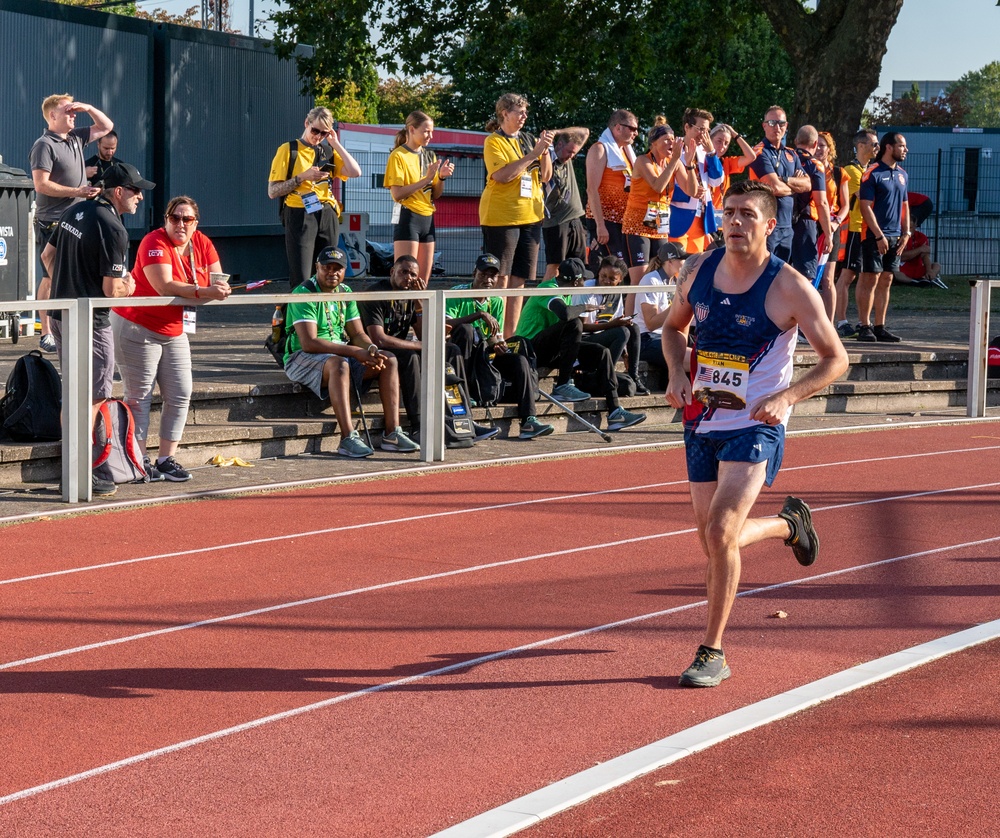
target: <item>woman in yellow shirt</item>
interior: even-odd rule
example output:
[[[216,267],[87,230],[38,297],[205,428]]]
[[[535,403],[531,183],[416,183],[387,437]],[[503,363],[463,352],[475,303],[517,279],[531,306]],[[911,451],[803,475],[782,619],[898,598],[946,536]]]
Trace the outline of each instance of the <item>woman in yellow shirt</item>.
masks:
[[[438,161],[434,152],[427,147],[433,137],[434,122],[428,115],[421,111],[414,111],[407,117],[404,127],[396,135],[394,148],[387,161],[383,185],[390,189],[393,200],[393,226],[394,260],[409,254],[417,259],[419,275],[426,282],[430,279],[435,249],[434,202],[443,192],[445,180],[453,174],[454,166],[450,160]]]
[[[542,185],[551,179],[552,164],[549,152],[554,136],[554,131],[543,131],[538,140],[523,130],[528,111],[528,101],[518,94],[506,93],[496,103],[496,116],[486,124],[486,130],[493,132],[484,141],[484,161],[488,175],[479,206],[480,221],[483,233],[483,251],[497,257],[501,264],[497,287],[523,288],[527,278],[534,280],[541,237],[541,223],[544,217],[544,195]],[[520,316],[522,297],[508,298],[505,312],[504,337],[511,336]]]

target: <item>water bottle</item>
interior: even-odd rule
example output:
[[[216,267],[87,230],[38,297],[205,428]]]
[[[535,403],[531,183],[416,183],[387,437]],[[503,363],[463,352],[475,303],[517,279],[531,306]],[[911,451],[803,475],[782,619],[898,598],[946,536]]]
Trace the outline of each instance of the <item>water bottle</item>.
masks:
[[[275,344],[280,340],[283,321],[283,314],[281,306],[277,306],[272,317],[272,340]]]

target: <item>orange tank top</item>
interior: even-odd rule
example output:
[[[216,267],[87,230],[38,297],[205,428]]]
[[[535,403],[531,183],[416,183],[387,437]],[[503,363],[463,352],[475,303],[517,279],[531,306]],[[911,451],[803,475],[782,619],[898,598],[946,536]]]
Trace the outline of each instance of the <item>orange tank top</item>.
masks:
[[[656,192],[650,183],[637,174],[633,174],[630,192],[627,197],[627,203],[623,217],[622,224],[623,233],[642,236],[649,238],[667,238],[667,234],[658,234],[655,228],[646,227],[643,223],[650,203],[664,204],[668,207],[673,189],[673,178],[663,192]],[[649,157],[657,177],[664,168],[658,165]]]

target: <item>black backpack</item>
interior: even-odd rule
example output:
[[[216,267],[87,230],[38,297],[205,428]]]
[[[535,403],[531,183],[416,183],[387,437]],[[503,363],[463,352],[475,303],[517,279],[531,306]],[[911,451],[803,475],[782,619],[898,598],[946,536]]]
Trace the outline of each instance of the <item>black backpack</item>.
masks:
[[[0,420],[4,434],[16,441],[26,442],[56,441],[61,439],[61,383],[59,375],[54,366],[36,349],[18,359],[7,381],[5,394],[0,403]]]
[[[493,407],[501,400],[505,386],[501,375],[490,360],[489,347],[485,341],[480,341],[473,350],[470,362],[471,369],[467,369],[468,384],[471,398],[480,407]]]

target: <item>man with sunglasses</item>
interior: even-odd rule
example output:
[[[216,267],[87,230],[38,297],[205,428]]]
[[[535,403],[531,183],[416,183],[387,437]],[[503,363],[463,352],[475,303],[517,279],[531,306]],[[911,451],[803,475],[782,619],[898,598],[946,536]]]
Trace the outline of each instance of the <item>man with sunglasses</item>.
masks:
[[[135,281],[127,268],[129,237],[121,219],[124,214],[134,214],[143,198],[142,191],[155,188],[155,184],[144,179],[135,167],[126,163],[116,163],[104,174],[104,190],[96,198],[70,207],[61,215],[56,229],[42,253],[42,261],[53,280],[52,299],[75,299],[93,297],[121,298],[131,296],[135,289]],[[96,308],[93,314],[93,421],[102,402],[111,397],[114,368],[114,345],[108,308]],[[62,340],[62,311],[51,311],[50,316],[52,330],[61,364],[65,363]],[[116,490],[115,484],[93,476],[92,494],[102,496],[113,495]]]
[[[345,180],[362,175],[360,166],[340,142],[333,128],[333,116],[327,108],[317,106],[307,114],[301,138],[280,145],[274,157],[269,175],[268,198],[281,200],[280,216],[285,230],[285,243],[290,285],[293,289],[310,277],[317,253],[327,246],[338,246],[340,206],[333,192],[333,180]]]
[[[750,179],[763,182],[777,198],[777,224],[767,240],[767,250],[784,261],[790,261],[793,235],[794,194],[810,192],[810,180],[800,166],[796,154],[784,144],[788,124],[785,112],[780,106],[774,105],[766,113],[762,125],[765,137],[754,149],[758,156],[748,168]]]

